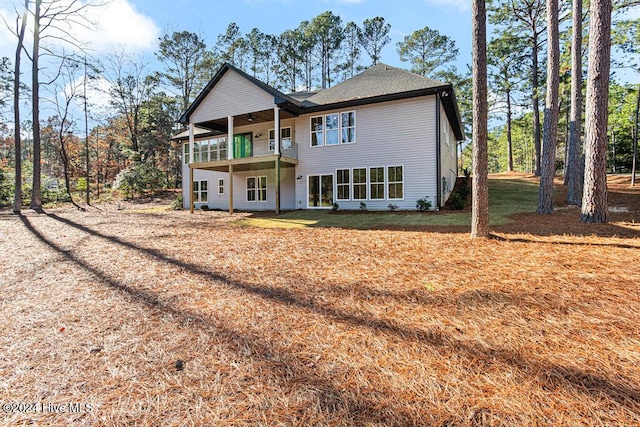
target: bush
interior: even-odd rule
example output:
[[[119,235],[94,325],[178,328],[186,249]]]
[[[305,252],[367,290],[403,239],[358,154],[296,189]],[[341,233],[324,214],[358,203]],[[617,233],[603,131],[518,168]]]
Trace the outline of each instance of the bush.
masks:
[[[457,191],[451,194],[450,199],[450,204],[453,209],[460,210],[464,209],[466,205],[466,196],[463,197],[462,193]]]
[[[417,200],[416,205],[416,209],[421,212],[424,212],[430,210],[432,206],[432,203],[428,200],[428,196],[424,196],[426,197]]]
[[[388,207],[389,211],[392,212],[396,212],[398,209],[398,205],[394,204],[389,204]]]
[[[332,211],[335,212],[339,209],[339,204],[337,203],[333,203],[332,207]]]
[[[132,198],[137,194],[141,194],[145,191],[149,191],[154,192],[167,186],[166,183],[165,175],[161,170],[150,164],[143,163],[132,166],[120,172],[116,177],[113,187],[126,193]]]
[[[183,197],[184,196],[180,195],[172,202],[171,207],[172,210],[182,210],[183,208]]]
[[[367,206],[365,202],[360,202],[360,210],[363,211],[367,211]]]
[[[200,208],[200,210],[204,211],[208,211],[210,210],[209,206],[205,204],[206,205],[202,205]]]

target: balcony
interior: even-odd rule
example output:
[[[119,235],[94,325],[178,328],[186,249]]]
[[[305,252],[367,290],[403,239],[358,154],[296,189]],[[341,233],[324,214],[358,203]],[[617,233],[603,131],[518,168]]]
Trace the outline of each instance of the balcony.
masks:
[[[196,141],[194,144],[194,161],[190,166],[195,169],[201,169],[225,172],[229,172],[229,166],[233,166],[234,171],[241,171],[270,169],[275,168],[275,162],[278,156],[276,156],[274,150],[268,140],[256,140],[247,144],[240,150],[236,148],[233,159],[228,159],[228,148],[226,142],[226,138],[218,138],[216,139]],[[281,151],[280,164],[282,168],[295,166],[298,162],[297,158],[298,154],[298,148],[296,143],[288,141],[283,141]]]

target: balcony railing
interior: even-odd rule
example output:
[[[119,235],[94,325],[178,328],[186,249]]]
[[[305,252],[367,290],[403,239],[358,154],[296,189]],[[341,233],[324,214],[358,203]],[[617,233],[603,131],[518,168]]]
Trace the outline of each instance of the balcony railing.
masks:
[[[227,149],[226,145],[222,146],[218,146],[212,145],[210,146],[202,144],[197,146],[198,150],[196,151],[194,146],[194,162],[197,163],[223,161],[228,160],[227,155]],[[254,141],[251,155],[243,157],[245,158],[270,156],[275,154],[274,149],[270,149],[268,141]],[[298,152],[298,148],[297,144],[292,142],[291,143],[284,143],[281,152],[282,156],[297,159]],[[288,144],[288,148],[283,148],[287,146]]]
[[[254,143],[252,157],[257,157],[273,155],[275,154],[274,150],[269,148],[269,144],[259,143]],[[284,144],[281,150],[282,156],[293,158],[297,158],[297,152],[298,152],[296,143],[289,143],[289,148],[284,148]]]

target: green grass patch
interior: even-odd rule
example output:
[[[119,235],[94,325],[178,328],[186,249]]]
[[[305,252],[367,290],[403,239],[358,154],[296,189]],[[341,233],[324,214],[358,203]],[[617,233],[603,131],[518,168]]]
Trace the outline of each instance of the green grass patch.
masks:
[[[236,221],[236,225],[264,228],[287,228],[332,227],[357,229],[417,227],[424,226],[470,226],[472,215],[468,212],[445,211],[435,212],[398,212],[394,213],[380,212],[342,211],[334,213],[329,210],[299,210],[285,213],[278,216],[274,214],[261,214]],[[537,204],[538,185],[534,183],[515,179],[493,179],[489,178],[489,213],[491,225],[498,225],[508,223],[510,215],[521,212],[528,212],[535,211]]]

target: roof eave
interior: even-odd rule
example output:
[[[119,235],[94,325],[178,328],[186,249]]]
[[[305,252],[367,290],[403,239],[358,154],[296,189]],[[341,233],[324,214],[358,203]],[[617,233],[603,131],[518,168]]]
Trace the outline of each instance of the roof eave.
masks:
[[[200,93],[189,107],[181,116],[178,122],[182,124],[188,124],[190,116],[219,81],[228,70],[232,70],[245,78],[249,81],[274,97],[274,104],[279,105],[283,105],[289,109],[299,109],[303,107],[298,101],[282,93],[276,89],[258,80],[232,65],[226,62]]]
[[[312,106],[307,106],[303,108],[303,113],[310,113],[334,109],[371,104],[390,101],[437,94],[444,87],[440,86],[403,92],[399,92],[363,98],[354,99]]]

